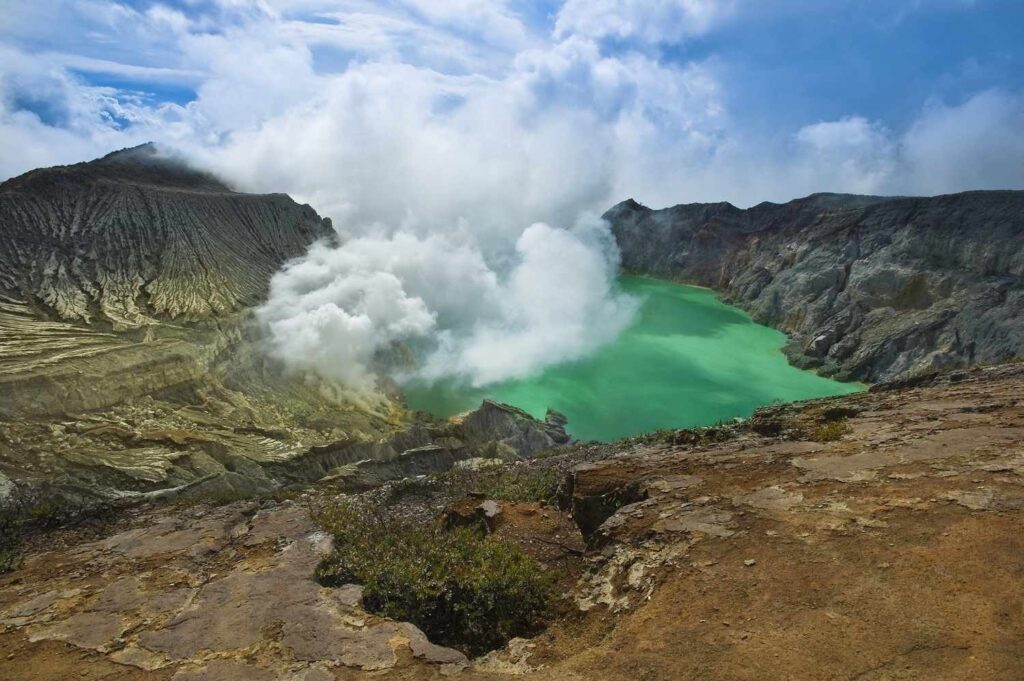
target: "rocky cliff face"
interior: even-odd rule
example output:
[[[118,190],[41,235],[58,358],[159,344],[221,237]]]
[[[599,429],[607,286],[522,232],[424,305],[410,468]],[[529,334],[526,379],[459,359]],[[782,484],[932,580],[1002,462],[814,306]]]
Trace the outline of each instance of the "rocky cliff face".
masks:
[[[796,364],[841,378],[873,382],[903,376],[925,369],[998,361],[1024,355],[1024,192],[992,191],[923,198],[891,198],[821,194],[783,204],[764,203],[743,211],[727,203],[682,205],[654,211],[629,199],[606,212],[621,250],[624,269],[711,287],[751,313],[756,321],[781,329],[792,337],[786,352]]]
[[[271,276],[286,261],[302,254],[313,241],[334,235],[329,222],[285,195],[251,195],[234,192],[216,179],[160,154],[152,145],[116,152],[93,162],[34,171],[0,184],[0,387],[0,416],[49,416],[95,409],[201,381],[242,337],[250,308],[265,298]]]
[[[34,171],[0,184],[0,220],[6,244],[0,252],[0,297],[11,303],[26,305],[43,316],[56,320],[104,322],[115,328],[139,327],[160,318],[196,320],[235,312],[264,300],[270,278],[286,260],[301,255],[314,240],[334,235],[329,222],[284,194],[258,195],[236,193],[216,179],[161,155],[151,144],[114,153],[93,162]]]

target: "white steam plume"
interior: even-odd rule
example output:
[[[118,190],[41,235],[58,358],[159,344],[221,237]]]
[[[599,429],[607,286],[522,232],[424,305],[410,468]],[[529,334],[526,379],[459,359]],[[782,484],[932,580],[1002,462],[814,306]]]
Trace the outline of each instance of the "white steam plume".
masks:
[[[312,371],[356,389],[373,390],[375,356],[396,341],[418,350],[420,362],[416,368],[399,368],[397,379],[454,377],[476,386],[531,374],[550,364],[582,356],[615,337],[632,319],[636,302],[613,289],[619,259],[603,223],[589,218],[566,230],[535,222],[521,234],[506,268],[492,269],[476,246],[458,245],[441,233],[420,237],[402,231],[389,237],[361,237],[336,248],[317,243],[306,257],[289,265],[273,279],[269,300],[259,313],[268,330],[272,353],[295,368]]]

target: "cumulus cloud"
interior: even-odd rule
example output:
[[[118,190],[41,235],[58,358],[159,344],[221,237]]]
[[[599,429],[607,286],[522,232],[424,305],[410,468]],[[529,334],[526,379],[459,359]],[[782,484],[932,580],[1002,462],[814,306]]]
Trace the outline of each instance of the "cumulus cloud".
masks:
[[[977,189],[1022,188],[1024,181],[1024,97],[990,89],[978,94],[958,106],[930,104],[901,140],[901,152],[909,170],[906,185],[909,193],[937,194],[955,192],[967,187]]]
[[[786,186],[814,191],[830,190],[854,193],[930,195],[974,189],[1012,189],[1024,186],[1024,95],[988,89],[955,105],[933,102],[927,104],[905,132],[899,135],[882,124],[856,116],[804,126],[794,137],[792,171],[784,175]]]
[[[794,181],[799,185],[816,184],[820,186],[842,188],[844,192],[867,194],[876,192],[888,182],[895,169],[895,145],[889,131],[879,123],[873,123],[862,117],[856,116],[804,126],[795,136],[795,145],[798,157],[804,160],[801,169],[809,175]]]
[[[596,38],[613,37],[623,39],[633,38],[656,43],[679,40],[704,33],[715,24],[732,14],[735,3],[731,0],[567,0],[558,13],[555,25],[555,34],[559,36],[580,35]]]

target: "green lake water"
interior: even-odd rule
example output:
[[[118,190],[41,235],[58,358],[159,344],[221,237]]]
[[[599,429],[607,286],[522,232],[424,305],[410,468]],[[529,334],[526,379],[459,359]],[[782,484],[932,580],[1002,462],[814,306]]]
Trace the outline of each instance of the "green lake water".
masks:
[[[785,402],[850,393],[863,389],[861,385],[841,383],[790,366],[780,350],[786,339],[781,332],[754,323],[745,312],[721,303],[710,290],[645,278],[621,277],[620,288],[643,301],[635,322],[614,341],[587,358],[549,368],[535,376],[474,389],[447,381],[428,385],[411,383],[403,387],[410,407],[446,417],[477,407],[485,397],[516,406],[542,419],[548,406],[568,416],[567,430],[578,439],[608,441],[657,429],[703,426],[730,419],[750,416],[755,408],[777,402]]]

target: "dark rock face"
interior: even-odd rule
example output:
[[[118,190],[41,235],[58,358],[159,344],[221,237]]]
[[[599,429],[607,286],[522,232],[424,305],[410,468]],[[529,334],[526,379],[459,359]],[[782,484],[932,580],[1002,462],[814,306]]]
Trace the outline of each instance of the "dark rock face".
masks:
[[[840,378],[874,382],[904,376],[922,370],[1003,360],[1024,355],[1024,191],[986,191],[925,198],[897,198],[820,194],[780,205],[767,203],[743,210],[728,204],[688,204],[655,211],[630,200],[613,207],[603,216],[611,223],[626,270],[711,287],[751,313],[756,321],[778,328],[792,337],[786,351],[794,363]]]
[[[302,254],[313,241],[333,235],[329,222],[320,218],[312,208],[295,203],[286,194],[252,195],[233,192],[218,180],[161,155],[148,145],[118,152],[89,163],[34,171],[0,184],[0,221],[5,245],[0,251],[0,299],[27,306],[51,319],[110,322],[117,329],[144,326],[150,317],[200,319],[231,313],[264,300],[270,278],[286,260]]]
[[[472,441],[483,442],[493,441],[506,446],[521,456],[528,457],[544,450],[567,444],[570,440],[564,429],[566,418],[557,412],[549,410],[545,422],[539,422],[525,412],[515,407],[488,400],[484,400],[480,408],[471,412],[463,418],[460,425],[463,436]]]

